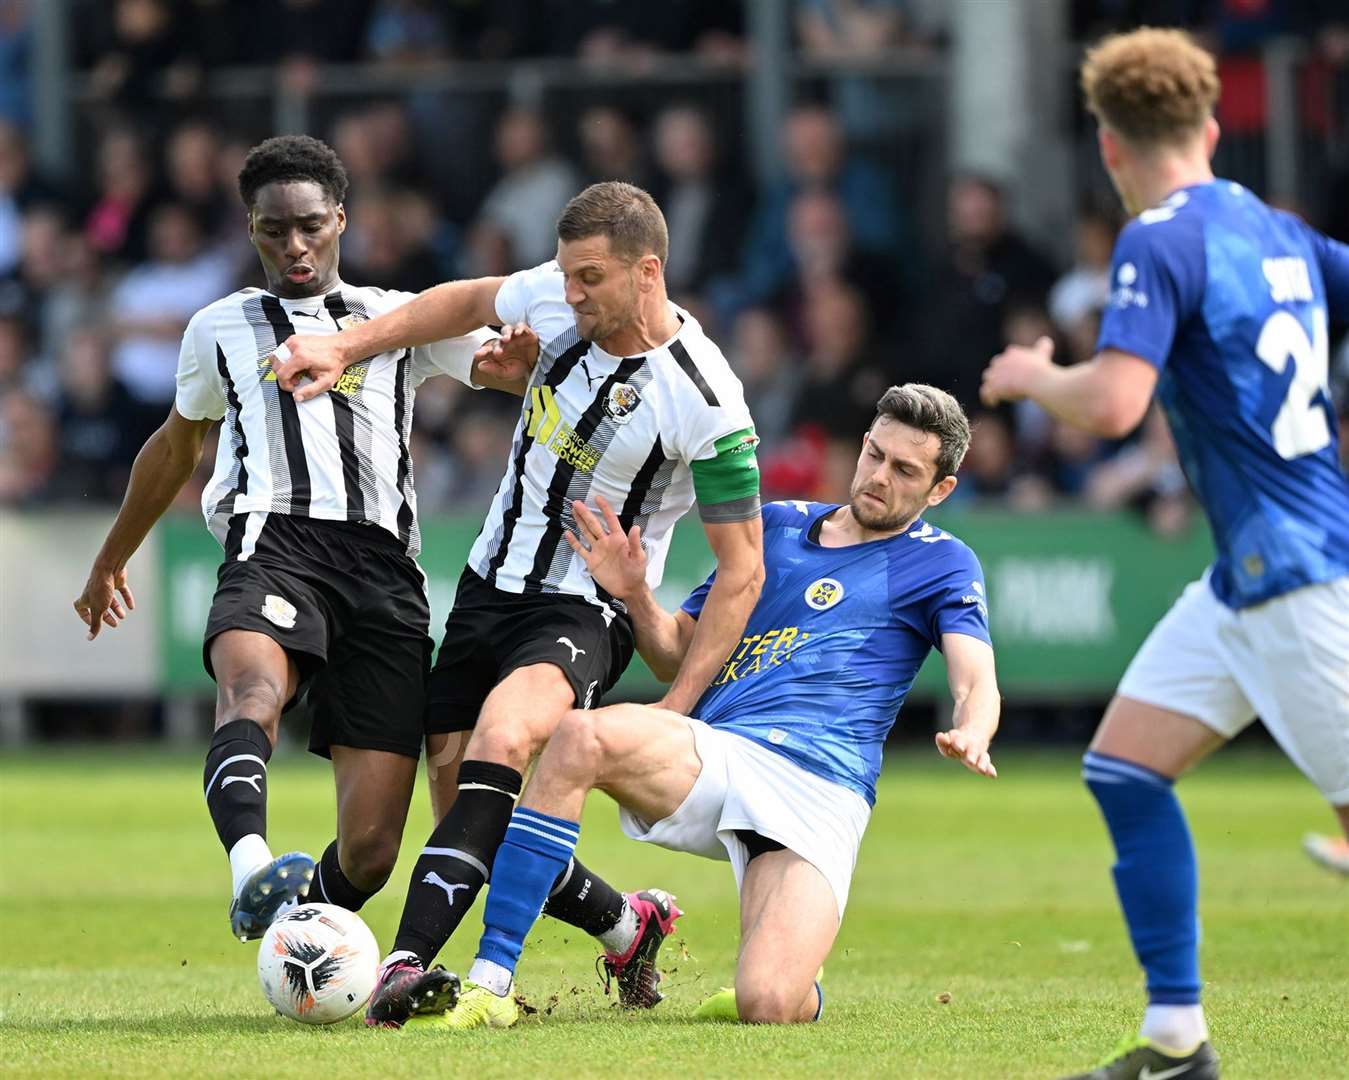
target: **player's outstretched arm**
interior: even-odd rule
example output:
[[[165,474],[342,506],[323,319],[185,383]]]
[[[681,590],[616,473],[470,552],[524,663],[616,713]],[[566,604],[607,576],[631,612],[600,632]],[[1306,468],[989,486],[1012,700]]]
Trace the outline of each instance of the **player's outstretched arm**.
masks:
[[[564,533],[566,541],[585,563],[594,580],[608,592],[624,602],[633,621],[637,650],[657,678],[664,682],[673,680],[685,656],[696,625],[683,610],[672,615],[659,605],[646,580],[647,557],[642,547],[640,527],[635,525],[625,534],[612,506],[601,496],[596,496],[598,516],[580,501],[573,502],[572,507],[580,535]]]
[[[173,408],[164,424],[149,438],[137,456],[121,508],[93,564],[83,592],[73,605],[77,614],[89,627],[88,639],[93,641],[104,624],[115,628],[134,606],[134,599],[127,580],[126,565],[157,520],[166,511],[198,465],[206,436],[216,420],[187,420]]]
[[[1116,349],[1105,349],[1088,362],[1062,368],[1053,363],[1053,342],[1044,336],[1032,347],[1010,346],[991,361],[982,378],[981,397],[985,406],[1031,398],[1060,420],[1105,438],[1122,438],[1139,425],[1145,416],[1158,379],[1158,368],[1144,359]]]
[[[704,529],[717,560],[716,576],[708,593],[682,662],[669,690],[657,705],[687,715],[738,643],[761,592],[764,580],[762,518],[757,515],[749,520],[721,523],[703,522]]]
[[[952,730],[936,734],[936,746],[943,756],[959,761],[973,772],[995,779],[998,773],[991,761],[988,748],[998,726],[1000,710],[1000,696],[997,685],[993,650],[986,642],[967,634],[945,633],[942,637],[942,649],[948,673],[948,683],[955,705]]]
[[[494,277],[444,283],[425,291],[400,307],[334,335],[296,335],[287,339],[274,355],[273,364],[281,388],[294,392],[297,403],[308,400],[331,389],[346,368],[362,359],[395,349],[420,346],[448,338],[460,337],[479,327],[499,322],[495,304],[496,296],[505,278]],[[306,374],[312,381],[301,384],[299,379]]]

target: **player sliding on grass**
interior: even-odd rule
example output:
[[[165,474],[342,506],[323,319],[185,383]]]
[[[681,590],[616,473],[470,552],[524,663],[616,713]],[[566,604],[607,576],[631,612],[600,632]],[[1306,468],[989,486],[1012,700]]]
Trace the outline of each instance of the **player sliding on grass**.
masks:
[[[623,830],[634,838],[732,863],[741,894],[742,936],[735,990],[709,999],[699,1013],[756,1022],[789,1023],[819,1019],[824,1004],[816,976],[837,934],[881,763],[883,742],[924,659],[933,645],[943,650],[955,706],[955,728],[936,737],[940,751],[983,776],[997,776],[987,750],[998,723],[999,703],[980,566],[971,549],[919,517],[950,495],[969,440],[969,426],[955,399],[935,388],[914,384],[888,390],[863,444],[847,506],[799,502],[773,503],[764,508],[766,585],[737,646],[690,714],[634,704],[567,713],[542,756],[498,851],[479,950],[457,1007],[431,1022],[454,1028],[511,1025],[518,1016],[511,985],[524,941],[577,842],[582,805],[593,787],[619,802]],[[567,539],[599,584],[629,605],[640,653],[655,673],[669,679],[684,660],[716,573],[672,615],[658,607],[647,582],[647,557],[638,527],[626,529],[607,502],[597,499],[603,522],[578,502],[573,507],[580,534]]]
[[[1101,808],[1116,848],[1115,881],[1136,954],[1147,975],[1149,1002],[1141,1027],[1089,1080],[1206,1079],[1219,1075],[1200,1002],[1196,859],[1185,818],[1172,789],[1175,779],[1252,722],[1257,712],[1282,748],[1328,799],[1349,834],[1349,486],[1340,470],[1327,373],[1327,319],[1349,320],[1349,250],[1210,171],[1219,128],[1211,115],[1220,90],[1213,59],[1181,32],[1146,29],[1108,39],[1088,54],[1081,73],[1088,106],[1098,120],[1101,158],[1133,220],[1119,237],[1112,266],[1113,286],[1094,360],[1068,369],[1054,366],[1049,343],[1009,349],[994,360],[983,378],[986,403],[1032,398],[1061,420],[1115,438],[1141,422],[1155,390],[1166,410],[1184,469],[1211,522],[1218,557],[1202,580],[1191,584],[1136,654],[1085,757],[1084,778]]]
[[[183,336],[174,407],[137,457],[125,498],[74,608],[94,639],[104,624],[115,628],[134,606],[124,567],[192,474],[211,428],[224,419],[213,477],[203,493],[203,513],[226,553],[205,631],[203,662],[217,684],[215,731],[205,760],[204,797],[232,869],[231,933],[242,939],[260,937],[281,907],[302,895],[356,910],[383,885],[396,861],[422,743],[424,686],[431,648],[425,581],[415,561],[419,546],[408,442],[415,388],[439,373],[520,394],[538,351],[532,335],[517,336],[507,350],[474,352],[495,336],[482,330],[404,350],[368,352],[333,392],[299,405],[271,376],[270,353],[298,324],[333,338],[366,318],[405,303],[410,294],[350,286],[337,274],[347,178],[341,162],[329,147],[307,136],[284,136],[253,147],[238,178],[251,240],[262,263],[267,289],[246,288],[194,314]],[[274,858],[266,842],[267,774],[282,712],[307,683],[313,716],[310,749],[332,760],[337,797],[337,836],[318,862],[298,851]],[[447,736],[431,735],[428,749],[437,751]]]
[[[489,322],[524,323],[544,342],[514,437],[510,464],[465,567],[428,687],[427,731],[469,736],[445,765],[458,772],[459,796],[434,829],[414,868],[400,925],[367,1012],[368,1023],[395,1026],[420,1011],[441,1011],[454,1000],[458,982],[440,967],[427,970],[487,882],[528,766],[568,709],[595,706],[617,681],[633,654],[632,619],[564,544],[574,500],[603,494],[617,506],[625,527],[641,525],[648,543],[650,583],[659,585],[673,525],[695,502],[720,572],[697,632],[664,701],[673,710],[689,709],[737,642],[760,590],[763,570],[756,438],[739,380],[695,319],[668,301],[663,273],[669,243],[665,219],[648,193],[627,183],[605,182],[589,186],[568,203],[557,222],[557,260],[509,276],[442,284],[388,315],[336,337],[293,337],[290,360],[277,369],[282,386],[304,371],[316,380],[295,390],[300,400],[338,382],[345,367],[369,351],[413,346]],[[660,1000],[653,983],[655,954],[679,913],[660,892],[621,894],[572,859],[560,869],[547,912],[600,938],[624,1005],[649,1006]]]

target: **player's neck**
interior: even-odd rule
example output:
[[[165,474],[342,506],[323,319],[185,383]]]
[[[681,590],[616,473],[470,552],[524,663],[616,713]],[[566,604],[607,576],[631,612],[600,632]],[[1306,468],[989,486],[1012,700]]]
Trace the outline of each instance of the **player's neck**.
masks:
[[[648,300],[640,305],[635,319],[621,330],[601,341],[595,341],[597,345],[612,356],[638,356],[649,352],[671,340],[679,331],[680,321],[671,309],[664,288],[652,292]]]
[[[821,525],[819,539],[820,545],[827,548],[848,546],[885,540],[909,530],[921,515],[915,515],[912,519],[893,529],[879,531],[867,528],[859,522],[848,505],[844,505],[834,513],[827,516]]]
[[[1189,155],[1168,155],[1151,162],[1147,169],[1141,171],[1138,177],[1137,200],[1141,211],[1157,206],[1177,191],[1190,186],[1211,182],[1214,177],[1208,158]]]

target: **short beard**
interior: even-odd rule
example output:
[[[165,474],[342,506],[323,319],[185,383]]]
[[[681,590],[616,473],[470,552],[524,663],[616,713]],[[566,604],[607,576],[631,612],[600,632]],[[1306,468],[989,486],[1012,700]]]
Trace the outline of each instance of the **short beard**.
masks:
[[[850,510],[857,523],[868,531],[880,533],[898,531],[920,516],[925,504],[915,504],[904,507],[892,514],[883,514],[871,511],[869,505],[862,502],[859,494],[853,494],[850,503]]]

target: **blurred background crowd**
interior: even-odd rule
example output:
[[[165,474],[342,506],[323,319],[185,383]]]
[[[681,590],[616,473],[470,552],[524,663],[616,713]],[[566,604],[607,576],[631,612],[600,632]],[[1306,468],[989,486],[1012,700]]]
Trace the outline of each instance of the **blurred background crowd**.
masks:
[[[341,276],[350,283],[416,291],[448,278],[507,273],[551,257],[557,211],[586,182],[619,177],[652,190],[670,222],[670,294],[702,320],[742,377],[763,441],[760,457],[767,496],[841,497],[874,402],[886,384],[922,379],[955,392],[977,423],[957,499],[1034,510],[1065,499],[1094,507],[1134,506],[1162,532],[1183,527],[1189,506],[1164,425],[1154,418],[1123,442],[1105,443],[1059,425],[1034,407],[987,412],[976,401],[980,370],[1001,347],[1050,335],[1064,364],[1091,356],[1121,213],[1093,157],[1091,126],[1071,102],[1079,45],[1109,29],[1149,22],[1189,25],[1222,56],[1225,171],[1349,241],[1348,9],[1304,0],[1090,0],[1067,5],[1064,49],[1043,60],[1068,107],[1032,122],[1055,127],[1076,152],[1058,228],[1020,226],[1017,179],[955,160],[933,119],[951,93],[949,5],[933,0],[798,0],[785,6],[794,77],[765,169],[744,128],[750,9],[725,0],[491,0],[70,0],[65,32],[74,138],[69,168],[41,165],[31,76],[39,0],[0,0],[0,505],[28,508],[117,502],[138,448],[171,407],[179,336],[195,310],[245,284],[262,285],[234,182],[247,148],[289,120],[334,145],[352,177]],[[481,514],[502,472],[516,412],[511,403],[437,379],[419,391],[415,436],[416,480],[423,510]],[[1267,190],[1268,44],[1296,42],[1295,109],[1304,180],[1323,197]],[[1331,363],[1341,386],[1349,349],[1341,345]]]

